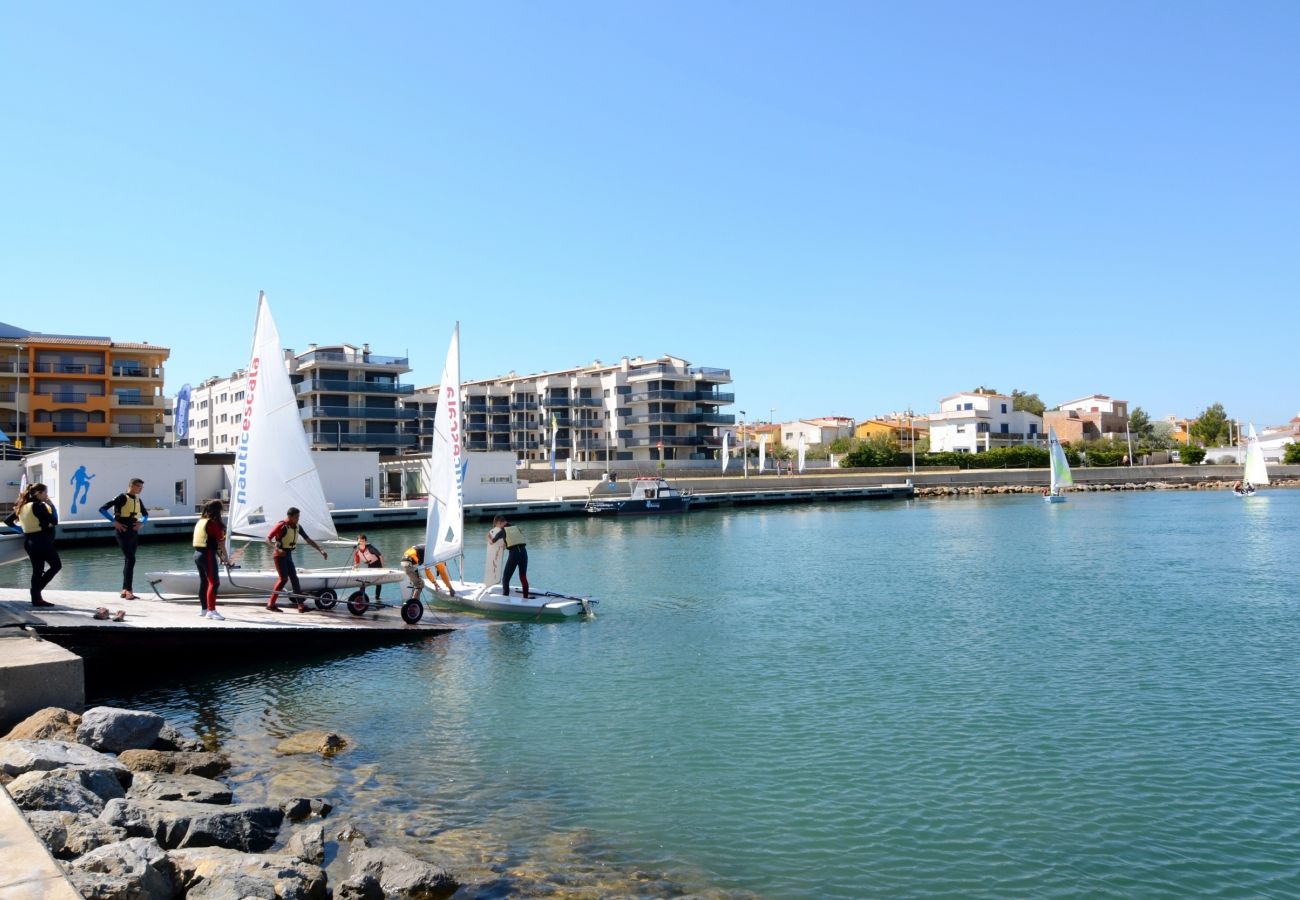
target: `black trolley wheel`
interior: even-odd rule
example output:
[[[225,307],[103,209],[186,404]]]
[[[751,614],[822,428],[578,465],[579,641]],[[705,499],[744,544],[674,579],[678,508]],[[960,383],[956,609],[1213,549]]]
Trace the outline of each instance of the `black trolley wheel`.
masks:
[[[424,607],[420,600],[416,599],[411,599],[402,604],[400,611],[401,617],[406,624],[411,625],[417,624],[421,619],[424,613]]]
[[[347,604],[348,611],[355,616],[361,616],[365,615],[370,606],[368,598],[364,591],[358,590],[348,597]]]
[[[337,604],[337,595],[335,591],[331,589],[325,589],[316,593],[314,597],[314,603],[318,609],[331,609]]]

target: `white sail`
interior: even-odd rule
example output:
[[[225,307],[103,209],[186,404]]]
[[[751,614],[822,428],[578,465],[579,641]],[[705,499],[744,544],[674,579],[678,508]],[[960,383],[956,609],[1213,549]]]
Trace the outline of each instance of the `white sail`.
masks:
[[[801,432],[799,436],[797,448],[797,458],[798,472],[803,473],[805,469],[806,450],[805,435]]]
[[[727,470],[729,462],[729,432],[724,431],[722,440],[721,461],[721,471],[724,475]]]
[[[318,541],[338,538],[302,423],[293,387],[284,364],[284,352],[265,295],[259,292],[259,304],[247,379],[241,432],[236,451],[229,522],[231,534],[263,539],[291,506],[301,510],[300,524],[307,534]]]
[[[1054,428],[1049,428],[1049,449],[1051,480],[1050,492],[1054,495],[1060,493],[1060,488],[1074,484],[1067,457],[1055,433]]]
[[[759,438],[758,457],[758,471],[760,474],[764,470],[765,464],[765,447],[767,440],[767,436],[765,435]]]
[[[458,322],[453,332],[439,383],[439,397],[434,419],[431,454],[425,465],[426,486],[429,494],[425,541],[425,561],[429,564],[443,562],[461,555],[463,547],[464,515],[463,504],[463,482],[465,467],[465,455],[463,450],[459,400],[460,391],[459,326]]]
[[[1270,484],[1267,468],[1262,449],[1252,422],[1249,427],[1243,479],[1255,486]]]

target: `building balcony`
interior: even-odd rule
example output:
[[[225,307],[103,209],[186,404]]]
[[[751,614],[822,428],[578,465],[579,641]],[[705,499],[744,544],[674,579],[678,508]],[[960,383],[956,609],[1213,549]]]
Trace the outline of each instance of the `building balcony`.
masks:
[[[736,421],[735,415],[727,414],[704,413],[649,413],[629,416],[624,424],[633,425],[662,424],[688,424],[733,425]]]
[[[705,437],[694,435],[664,435],[659,437],[633,438],[622,441],[626,447],[655,447],[661,443],[666,447],[679,447],[704,446],[706,442]]]
[[[350,406],[317,406],[313,405],[300,408],[300,418],[305,421],[315,419],[380,420],[389,420],[414,421],[420,417],[417,411],[412,409],[377,408]]]
[[[142,395],[140,396],[111,394],[110,399],[110,408],[124,408],[139,409],[143,408],[156,409],[162,409],[165,405],[165,398],[155,395]]]
[[[574,398],[570,401],[569,405],[576,408],[587,407],[603,407],[605,402],[603,398],[597,397],[582,397],[578,398]]]
[[[539,408],[539,404],[535,401],[513,401],[509,404],[511,411],[535,411]]]
[[[133,437],[150,436],[162,437],[164,433],[164,425],[160,423],[116,423],[111,423],[110,433],[114,436],[124,436]]]
[[[310,434],[309,438],[314,449],[338,449],[344,447],[364,446],[401,448],[417,446],[418,435],[398,433],[363,433],[319,434]]]
[[[638,403],[660,401],[684,401],[721,404],[735,403],[734,393],[725,393],[705,391],[653,390],[633,393],[626,396],[625,401],[631,403]]]
[[[35,372],[42,373],[65,375],[84,375],[101,376],[105,374],[105,365],[101,363],[68,363],[36,362],[34,368]]]
[[[397,395],[412,395],[415,391],[414,385],[385,382],[307,378],[295,386],[297,396],[313,393],[347,393]]]
[[[32,437],[53,436],[69,434],[83,435],[95,437],[109,437],[111,427],[108,422],[94,422],[64,421],[32,421],[28,423],[28,430]]]
[[[730,383],[732,379],[729,370],[717,368],[701,367],[679,367],[666,364],[657,364],[631,369],[628,374],[628,381],[632,382],[666,378],[676,380],[686,380],[697,381],[704,380],[722,383]]]
[[[403,372],[410,371],[409,358],[388,356],[361,351],[350,353],[338,351],[325,351],[319,350],[307,352],[297,357],[299,371],[327,364],[333,367],[341,364],[349,366],[401,369]]]
[[[163,370],[159,367],[144,367],[113,365],[111,371],[111,377],[115,378],[136,379],[152,379],[157,380],[163,378]]]
[[[39,410],[56,410],[61,407],[71,406],[83,411],[94,411],[107,412],[110,407],[110,397],[100,394],[93,394],[77,391],[59,390],[46,393],[37,393],[30,396],[30,405],[34,411]]]
[[[529,451],[539,449],[540,445],[538,441],[534,440],[514,440],[511,444],[511,449],[518,451]]]

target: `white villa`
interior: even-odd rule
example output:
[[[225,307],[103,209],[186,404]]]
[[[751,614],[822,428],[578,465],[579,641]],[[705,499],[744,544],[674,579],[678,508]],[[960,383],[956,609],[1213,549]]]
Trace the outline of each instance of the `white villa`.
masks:
[[[1034,444],[1044,439],[1043,418],[1028,412],[1014,410],[1012,396],[979,392],[962,392],[942,399],[940,412],[928,415],[931,451],[980,453],[995,447],[1002,447],[1020,444]]]

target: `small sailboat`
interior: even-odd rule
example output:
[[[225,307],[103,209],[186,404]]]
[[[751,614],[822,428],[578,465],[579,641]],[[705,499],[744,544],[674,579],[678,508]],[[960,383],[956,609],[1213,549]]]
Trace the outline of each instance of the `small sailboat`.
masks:
[[[1252,422],[1248,428],[1247,446],[1242,481],[1234,487],[1233,494],[1242,497],[1248,497],[1256,495],[1258,486],[1270,484],[1270,481],[1263,452]]]
[[[300,508],[300,527],[320,543],[339,541],[301,420],[293,387],[283,363],[284,351],[265,295],[260,293],[248,374],[244,427],[236,453],[228,525],[228,546],[231,539],[264,540],[290,506]],[[406,578],[401,570],[332,567],[298,570],[302,590],[313,597],[318,608],[332,608],[344,592],[355,592],[371,585],[397,582]],[[255,596],[266,597],[280,578],[275,570],[247,570],[232,568],[221,581],[221,597]],[[198,572],[192,569],[147,573],[147,579],[157,593],[198,594]]]
[[[466,466],[460,423],[460,378],[459,327],[456,323],[439,384],[439,400],[435,413],[430,457],[424,463],[424,475],[429,497],[426,521],[424,578],[439,602],[477,612],[504,613],[536,617],[589,615],[596,600],[533,590],[527,598],[517,591],[505,596],[500,585],[504,542],[489,543],[484,583],[453,581],[454,594],[447,593],[436,578],[435,565],[459,558],[463,552],[464,529],[463,483]]]
[[[1044,496],[1045,501],[1051,503],[1065,502],[1066,498],[1061,489],[1074,484],[1068,461],[1063,448],[1053,428],[1049,427],[1050,486],[1048,492]]]

